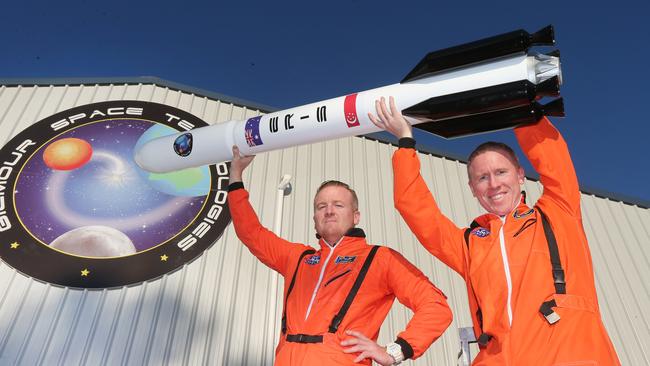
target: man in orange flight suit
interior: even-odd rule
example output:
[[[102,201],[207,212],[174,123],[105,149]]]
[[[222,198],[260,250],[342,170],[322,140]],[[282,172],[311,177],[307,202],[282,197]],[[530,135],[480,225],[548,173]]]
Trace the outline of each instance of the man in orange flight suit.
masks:
[[[399,148],[393,155],[395,206],[424,247],[462,276],[466,281],[474,330],[481,348],[472,365],[616,365],[620,363],[602,322],[598,305],[590,252],[582,225],[579,187],[566,143],[547,118],[543,118],[535,124],[516,128],[515,134],[523,151],[540,175],[545,190],[533,208],[526,205],[520,186],[524,181],[524,172],[511,148],[504,144],[490,142],[480,145],[470,156],[468,164],[469,187],[487,213],[477,218],[469,229],[459,228],[441,212],[420,173],[420,166],[410,125],[402,116],[391,97],[389,110],[383,97],[376,105],[378,118],[370,114],[371,120],[379,127],[392,133],[399,138]]]
[[[441,335],[451,322],[452,316],[444,295],[415,267],[397,252],[387,247],[369,246],[362,230],[354,227],[360,220],[356,195],[346,184],[336,181],[325,182],[319,189],[314,200],[314,220],[320,247],[318,251],[306,245],[289,242],[277,236],[262,226],[248,200],[248,193],[243,187],[242,172],[250,163],[253,157],[240,157],[238,147],[233,147],[233,160],[231,164],[228,201],[236,233],[240,239],[258,259],[284,277],[284,310],[281,338],[276,350],[275,365],[351,365],[358,363],[369,365],[374,361],[382,365],[398,364],[403,359],[419,357]],[[398,334],[396,341],[383,348],[376,343],[380,328],[395,298],[415,312],[404,331]]]

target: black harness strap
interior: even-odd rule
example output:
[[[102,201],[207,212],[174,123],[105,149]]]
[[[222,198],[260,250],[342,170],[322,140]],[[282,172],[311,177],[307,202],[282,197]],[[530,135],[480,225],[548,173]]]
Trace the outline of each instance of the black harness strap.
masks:
[[[296,334],[290,334],[286,336],[286,341],[296,343],[322,343],[323,341],[323,336],[321,335],[316,335]]]
[[[548,245],[552,269],[555,291],[556,294],[566,294],[566,290],[565,273],[562,266],[557,243],[553,230],[547,217],[543,211],[536,205],[537,210],[539,211]],[[554,299],[544,302],[540,307],[539,311],[546,319],[550,324],[554,324],[560,320],[560,316],[552,308],[557,306],[557,305]]]
[[[557,294],[566,294],[565,274],[561,262],[557,242],[549,221],[547,217],[541,209],[538,206],[537,209],[540,213],[545,234],[547,240],[552,268],[552,274],[553,276],[555,289]]]
[[[464,237],[466,244],[469,250],[469,237],[473,229],[480,226],[474,219],[470,225],[464,232]],[[490,334],[482,332],[477,341],[479,345],[484,346],[490,341],[492,337]],[[476,317],[479,323],[479,327],[483,332],[483,326],[482,311],[479,305],[477,300],[477,306]],[[474,296],[476,296],[474,291],[473,286],[470,282]]]
[[[284,305],[283,314],[281,322],[281,329],[283,334],[285,334],[287,326],[286,321],[287,316],[286,315],[286,311],[288,298],[295,284],[298,269],[304,257],[309,254],[314,254],[316,251],[313,249],[306,249],[300,256],[298,261],[290,284],[286,295],[284,299]]]
[[[379,246],[373,246],[369,253],[351,290],[338,313],[334,317],[329,327],[329,332],[334,333],[336,332],[340,324],[347,312],[363,282]]]

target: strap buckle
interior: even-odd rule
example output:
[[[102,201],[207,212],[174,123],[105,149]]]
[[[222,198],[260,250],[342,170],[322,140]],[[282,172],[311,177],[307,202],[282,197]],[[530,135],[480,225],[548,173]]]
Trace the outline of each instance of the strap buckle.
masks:
[[[478,337],[477,342],[477,343],[481,346],[485,347],[493,337],[493,336],[487,333],[483,333]]]
[[[559,315],[552,308],[557,306],[557,305],[554,299],[553,299],[542,303],[539,310],[546,319],[551,325],[556,323],[561,319]]]
[[[342,316],[339,315],[341,314],[338,314],[333,318],[328,330],[331,333],[335,333],[338,329],[342,320]]]

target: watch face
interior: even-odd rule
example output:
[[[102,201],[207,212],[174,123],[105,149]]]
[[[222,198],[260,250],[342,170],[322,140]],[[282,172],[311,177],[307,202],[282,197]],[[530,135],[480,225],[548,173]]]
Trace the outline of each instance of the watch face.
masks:
[[[144,171],[134,162],[133,153],[141,145],[153,139],[207,125],[204,121],[184,111],[162,104],[137,101],[111,101],[80,106],[54,114],[30,126],[10,140],[0,151],[0,255],[5,262],[24,274],[49,283],[79,288],[101,288],[122,286],[149,280],[170,272],[195,259],[219,238],[230,221],[227,205],[228,164],[199,167],[165,174],[157,174]],[[177,143],[178,154],[189,154],[192,146],[191,134],[187,131]]]

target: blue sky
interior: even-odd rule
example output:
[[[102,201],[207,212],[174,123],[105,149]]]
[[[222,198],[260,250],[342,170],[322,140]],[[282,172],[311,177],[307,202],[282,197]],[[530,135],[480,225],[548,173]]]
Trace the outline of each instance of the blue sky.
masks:
[[[646,107],[650,102],[648,66],[650,58],[649,1],[619,1],[605,6],[592,2],[478,2],[390,1],[320,1],[260,2],[230,1],[124,2],[120,1],[14,2],[4,4],[0,18],[3,30],[0,34],[0,78],[105,77],[153,76],[279,108],[286,108],[398,82],[427,52],[522,28],[532,32],[548,24],[555,25],[557,46],[561,51],[565,83],[562,87],[567,117],[553,120],[568,142],[582,187],[650,204],[650,165],[647,152],[650,124]],[[488,139],[515,144],[511,130],[449,141],[436,138],[427,139],[426,144],[458,156],[465,156],[475,145]]]

